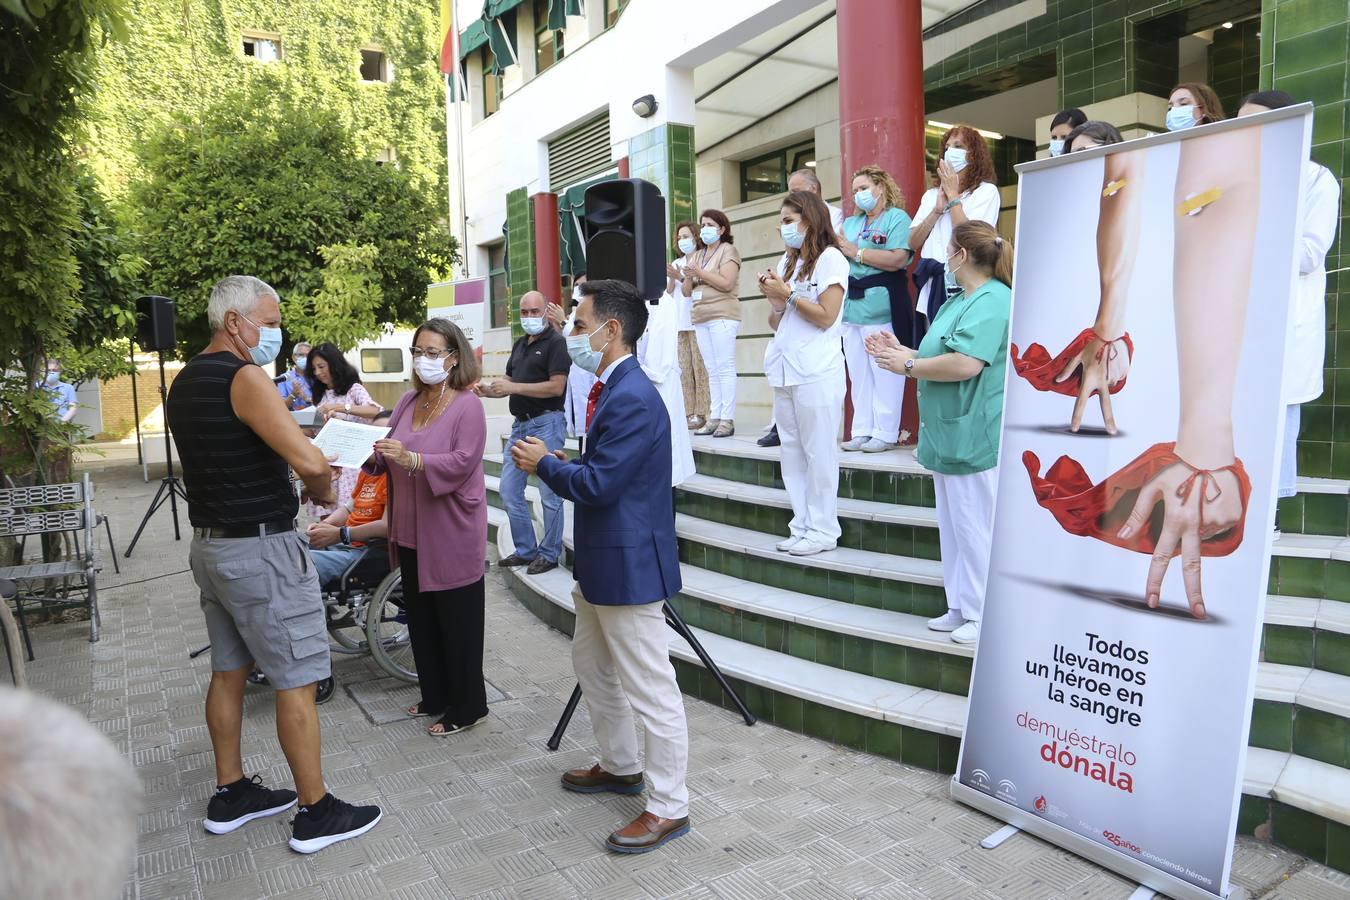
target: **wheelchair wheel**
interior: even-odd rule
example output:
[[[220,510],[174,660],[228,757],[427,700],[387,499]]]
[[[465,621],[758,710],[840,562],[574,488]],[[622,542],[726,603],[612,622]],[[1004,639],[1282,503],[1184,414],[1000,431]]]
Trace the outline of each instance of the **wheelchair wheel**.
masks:
[[[316,688],[316,704],[322,704],[330,700],[334,692],[335,686],[335,682],[334,677],[330,676],[317,683]]]
[[[402,599],[401,573],[396,570],[388,575],[377,588],[366,608],[366,633],[372,656],[380,667],[395,677],[416,684],[417,676]]]
[[[365,606],[363,602],[353,604],[350,608],[326,606],[325,613],[328,618],[327,626],[329,635],[338,646],[334,647],[333,651],[350,655],[367,653],[368,649],[363,618]],[[342,614],[336,621],[332,615],[340,610]]]

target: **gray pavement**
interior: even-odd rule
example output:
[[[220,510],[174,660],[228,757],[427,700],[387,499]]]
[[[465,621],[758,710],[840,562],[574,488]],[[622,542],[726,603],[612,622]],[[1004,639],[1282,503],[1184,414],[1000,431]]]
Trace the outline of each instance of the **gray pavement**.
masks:
[[[642,797],[570,795],[557,786],[562,768],[593,762],[585,708],[579,711],[558,754],[543,747],[572,684],[568,638],[545,627],[515,600],[495,571],[488,576],[486,658],[491,717],[485,725],[447,740],[425,735],[425,722],[392,718],[389,711],[414,700],[414,689],[385,677],[369,659],[334,656],[339,689],[321,711],[326,779],[333,792],[347,801],[380,803],[386,818],[370,835],[303,858],[288,849],[288,817],[253,823],[228,836],[209,836],[199,824],[215,778],[202,709],[209,657],[189,660],[187,652],[205,643],[204,626],[187,566],[187,539],[175,544],[168,507],[158,513],[119,577],[105,566],[103,640],[91,646],[83,623],[47,625],[33,631],[38,660],[28,666],[31,685],[83,711],[134,762],[145,788],[138,855],[124,898],[442,898],[796,898],[1126,898],[1134,885],[1023,833],[990,852],[977,843],[1001,824],[948,800],[946,776],[870,756],[762,724],[749,729],[731,712],[688,698],[693,832],[657,852],[621,858],[603,850],[604,836],[642,811]],[[1350,877],[1245,837],[1238,842],[1234,879],[1256,898],[1350,898]],[[116,541],[124,548],[157,485],[126,464],[93,465],[98,508],[111,516]],[[274,786],[289,786],[289,773],[276,738],[273,702],[265,690],[250,690],[244,726],[245,769]]]

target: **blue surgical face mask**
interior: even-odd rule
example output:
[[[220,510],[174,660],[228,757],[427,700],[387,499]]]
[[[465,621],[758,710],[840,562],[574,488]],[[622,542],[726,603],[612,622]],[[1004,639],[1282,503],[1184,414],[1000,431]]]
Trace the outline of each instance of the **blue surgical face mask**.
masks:
[[[1049,145],[1049,151],[1052,157],[1062,156],[1066,148],[1066,143],[1065,139],[1055,139],[1051,138]]]
[[[944,160],[957,172],[963,171],[967,163],[967,152],[964,148],[954,147],[949,147],[944,154]]]
[[[259,332],[259,342],[256,346],[248,348],[251,360],[259,366],[266,366],[274,361],[279,353],[282,343],[282,332],[280,328],[261,326],[246,317],[241,317],[255,325]]]
[[[1195,106],[1178,106],[1169,108],[1164,122],[1168,131],[1172,132],[1184,130],[1192,127],[1197,124],[1195,117]]]
[[[524,331],[529,335],[537,335],[543,332],[547,326],[544,317],[521,317],[521,324]]]
[[[46,378],[46,383],[50,386],[56,386],[60,381],[60,373],[57,371],[48,371]]]
[[[297,356],[294,361],[295,369],[300,372],[305,371],[307,363],[307,356]]]
[[[871,189],[864,189],[855,192],[854,201],[857,208],[864,212],[871,212],[876,206],[878,201],[875,195]]]
[[[602,355],[609,344],[609,340],[598,350],[594,349],[591,343],[592,334],[572,335],[567,338],[567,349],[572,362],[584,370],[598,375]]]
[[[678,246],[681,252],[682,253],[687,256],[693,253],[696,248],[696,241],[692,238],[680,238],[678,241]]]
[[[952,257],[950,255],[944,262],[944,281],[946,289],[948,295],[958,294],[962,292],[962,288],[956,278],[956,274],[962,267],[964,263],[959,264],[953,268],[951,262]]]
[[[700,228],[700,237],[706,246],[710,246],[716,243],[720,237],[717,227],[705,225]]]
[[[803,245],[805,235],[799,229],[797,223],[788,223],[780,226],[780,233],[786,246],[791,249],[800,249]]]

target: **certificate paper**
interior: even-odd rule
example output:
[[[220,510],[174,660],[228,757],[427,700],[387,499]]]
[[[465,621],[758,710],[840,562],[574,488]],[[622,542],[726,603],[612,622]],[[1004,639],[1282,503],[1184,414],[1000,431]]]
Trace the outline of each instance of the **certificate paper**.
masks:
[[[303,427],[313,427],[316,423],[316,419],[317,409],[313,406],[309,406],[299,410],[292,410],[291,413],[297,424]]]
[[[389,434],[389,428],[349,422],[331,417],[313,440],[314,444],[328,456],[336,455],[337,459],[330,464],[343,468],[360,468],[373,452],[373,443]]]

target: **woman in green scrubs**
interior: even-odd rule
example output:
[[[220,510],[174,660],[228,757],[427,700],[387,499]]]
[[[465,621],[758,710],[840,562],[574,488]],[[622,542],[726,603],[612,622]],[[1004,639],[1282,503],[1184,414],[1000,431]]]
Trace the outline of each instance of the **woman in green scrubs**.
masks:
[[[978,638],[990,555],[1011,304],[1012,248],[991,225],[977,220],[955,226],[947,249],[946,274],[962,291],[942,306],[917,351],[907,348],[889,333],[873,335],[867,348],[881,367],[918,379],[920,426],[917,459],[934,474],[941,554],[949,612],[927,623],[932,630],[951,632],[955,643],[974,643]]]

